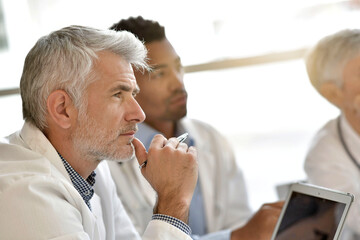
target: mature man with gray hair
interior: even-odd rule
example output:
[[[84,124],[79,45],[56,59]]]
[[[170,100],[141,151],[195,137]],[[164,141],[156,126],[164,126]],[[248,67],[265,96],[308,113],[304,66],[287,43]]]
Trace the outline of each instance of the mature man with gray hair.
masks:
[[[143,235],[143,239],[190,239],[190,230],[187,224],[189,208],[197,178],[196,150],[173,138],[167,139],[160,135],[155,136],[147,153],[141,142],[134,137],[138,124],[146,118],[134,97],[140,92],[132,69],[147,69],[146,58],[146,49],[142,43],[129,32],[104,31],[80,26],[71,26],[59,30],[41,38],[30,51],[26,58],[20,85],[23,108],[24,126],[20,131],[0,140],[0,239],[90,239],[94,240],[111,239],[141,239],[136,231],[117,196],[105,159],[122,162],[136,157],[140,165],[147,159],[148,165],[140,170],[157,193],[157,201],[152,219]]]
[[[360,30],[356,29],[346,29],[325,37],[319,41],[317,45],[309,51],[306,61],[307,72],[312,84],[320,94],[341,111],[341,114],[335,119],[329,121],[315,136],[305,161],[305,169],[309,182],[319,185],[351,193],[355,195],[355,201],[350,211],[346,221],[346,228],[343,235],[343,239],[360,239],[360,164]]]

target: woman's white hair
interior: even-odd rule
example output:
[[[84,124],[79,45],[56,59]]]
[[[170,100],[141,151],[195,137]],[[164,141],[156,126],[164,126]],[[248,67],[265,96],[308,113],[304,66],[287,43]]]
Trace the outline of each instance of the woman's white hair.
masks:
[[[49,94],[55,90],[61,89],[67,92],[72,99],[78,110],[83,101],[84,92],[88,85],[96,79],[96,73],[93,72],[94,63],[98,58],[97,53],[101,51],[109,51],[120,56],[132,65],[135,69],[148,69],[146,58],[147,51],[143,43],[132,34],[126,31],[100,30],[88,27],[80,26],[70,26],[53,32],[39,39],[35,45],[28,54],[25,60],[23,71],[20,83],[20,90],[22,99],[23,113],[24,120],[31,122],[37,126],[42,131],[47,125],[46,120],[47,108],[46,104]]]
[[[326,82],[334,82],[337,86],[342,87],[343,81],[342,76],[344,68],[347,62],[360,54],[360,29],[345,29],[323,38],[309,51],[305,59],[307,71],[309,78],[313,86],[319,91],[321,85]]]

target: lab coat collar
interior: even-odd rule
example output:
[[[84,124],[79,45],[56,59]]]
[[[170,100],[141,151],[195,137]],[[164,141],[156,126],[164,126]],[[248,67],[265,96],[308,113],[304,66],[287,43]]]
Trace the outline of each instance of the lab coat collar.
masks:
[[[20,136],[24,142],[28,145],[30,149],[42,155],[48,159],[61,173],[71,184],[70,178],[56,150],[51,143],[43,133],[35,126],[31,122],[25,122],[20,132]]]

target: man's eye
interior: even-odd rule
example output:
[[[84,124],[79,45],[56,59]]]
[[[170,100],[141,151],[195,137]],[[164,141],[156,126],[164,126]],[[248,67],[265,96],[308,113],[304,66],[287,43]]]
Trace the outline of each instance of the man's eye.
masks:
[[[161,78],[166,74],[162,71],[156,71],[152,73],[151,74],[151,78],[154,79]]]
[[[114,94],[114,96],[120,98],[121,96],[121,92],[117,92],[119,93]]]

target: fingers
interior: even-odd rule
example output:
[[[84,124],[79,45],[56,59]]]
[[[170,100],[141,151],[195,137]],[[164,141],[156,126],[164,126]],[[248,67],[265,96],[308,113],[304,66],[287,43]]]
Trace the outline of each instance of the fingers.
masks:
[[[177,138],[171,137],[173,138],[168,139],[165,145],[166,148],[166,146],[171,147],[176,149],[177,147],[178,149],[179,144],[179,140],[178,142]],[[185,144],[183,144],[182,145],[184,148],[184,145],[188,146]],[[187,148],[186,149],[187,151]]]
[[[196,158],[197,154],[197,151],[195,147],[191,146],[188,148],[188,153],[189,153],[195,156]]]
[[[151,143],[149,148],[149,152],[147,155],[147,159],[153,159],[153,158],[163,150],[170,152],[178,152],[178,153],[182,152],[184,153],[193,155],[193,157],[197,158],[197,153],[195,148],[193,147],[188,147],[188,145],[182,142],[179,142],[178,138],[173,137],[169,139],[167,139],[162,135],[157,134],[159,135],[155,135]],[[145,164],[141,164],[144,163],[139,161],[140,167],[140,169],[143,169],[148,164],[147,160],[146,160]]]
[[[184,143],[179,143],[179,146],[178,144],[177,149],[191,154],[195,156],[196,158],[197,154],[196,148],[192,146],[188,147],[188,145]]]
[[[158,134],[156,135],[155,135],[151,142],[150,147],[153,148],[159,149],[160,148],[164,147],[167,141],[167,139],[162,135]]]
[[[159,134],[157,135],[155,135],[151,143],[151,145],[153,148],[157,148],[157,149],[165,147],[170,147],[175,149],[186,150],[187,152],[188,147],[187,145],[183,143],[179,143],[179,141],[177,138],[173,137],[168,139],[168,140],[163,136]],[[178,147],[181,146],[180,148]]]
[[[179,143],[176,148],[179,150],[186,152],[187,152],[188,148],[187,144],[183,143]]]
[[[147,155],[146,150],[144,146],[141,141],[136,138],[134,138],[132,142],[133,145],[135,150],[135,154],[139,164],[141,165],[145,160],[146,162]]]

